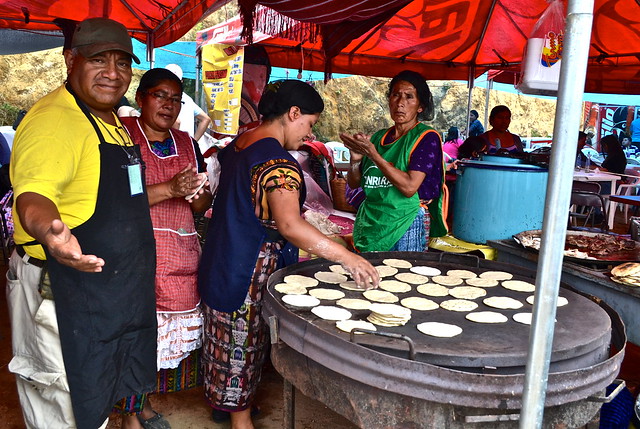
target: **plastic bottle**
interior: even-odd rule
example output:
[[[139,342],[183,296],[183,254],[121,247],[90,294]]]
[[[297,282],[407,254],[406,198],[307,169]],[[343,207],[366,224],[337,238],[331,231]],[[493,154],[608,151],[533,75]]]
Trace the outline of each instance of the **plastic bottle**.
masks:
[[[590,156],[587,156],[585,163],[585,171],[589,171],[590,169],[591,159],[590,161]]]
[[[581,168],[580,155],[579,153],[576,158],[575,166],[575,170],[578,171],[580,171]]]

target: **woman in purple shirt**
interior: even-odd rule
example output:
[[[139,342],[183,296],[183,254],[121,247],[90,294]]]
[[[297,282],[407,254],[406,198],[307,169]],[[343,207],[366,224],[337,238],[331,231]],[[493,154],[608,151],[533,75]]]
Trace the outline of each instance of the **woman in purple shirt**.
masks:
[[[443,179],[443,159],[442,144],[438,133],[420,122],[433,117],[433,104],[432,97],[424,77],[416,72],[405,70],[394,77],[390,82],[388,96],[389,110],[395,126],[378,131],[369,137],[360,132],[354,135],[340,134],[341,139],[350,150],[350,168],[347,175],[347,180],[350,187],[362,186],[366,197],[359,209],[354,226],[354,245],[358,251],[427,251],[429,237],[446,235],[446,229],[441,214],[441,199]]]

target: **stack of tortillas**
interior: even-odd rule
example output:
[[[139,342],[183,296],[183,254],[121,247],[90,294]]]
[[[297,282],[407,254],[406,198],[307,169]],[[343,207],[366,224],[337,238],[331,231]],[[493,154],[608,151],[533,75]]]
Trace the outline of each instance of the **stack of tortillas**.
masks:
[[[625,263],[615,267],[611,270],[612,278],[614,281],[635,286],[640,286],[640,263]]]
[[[378,303],[370,305],[371,313],[367,318],[368,321],[377,325],[388,327],[405,325],[411,319],[411,310],[402,306],[394,304],[376,304]]]

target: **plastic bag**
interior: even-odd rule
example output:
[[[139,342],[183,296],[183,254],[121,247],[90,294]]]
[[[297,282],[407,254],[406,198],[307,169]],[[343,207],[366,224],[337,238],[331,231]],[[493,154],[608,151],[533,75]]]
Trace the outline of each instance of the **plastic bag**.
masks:
[[[219,178],[221,170],[220,164],[217,158],[217,153],[211,155],[207,160],[207,172],[211,191],[212,195],[215,195],[219,182]]]
[[[521,77],[517,87],[521,92],[529,94],[556,95],[558,87],[562,55],[565,20],[564,4],[562,0],[552,0],[533,29],[527,43],[523,57],[521,73]]]
[[[333,210],[333,204],[330,198],[321,188],[313,178],[305,170],[303,173],[306,190],[306,199],[303,208],[306,210],[313,210],[329,215]]]

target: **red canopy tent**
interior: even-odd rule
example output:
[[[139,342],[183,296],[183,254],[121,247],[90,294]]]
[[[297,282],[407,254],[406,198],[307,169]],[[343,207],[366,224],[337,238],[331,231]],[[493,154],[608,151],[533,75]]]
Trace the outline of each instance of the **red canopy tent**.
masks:
[[[274,66],[318,71],[388,77],[408,67],[420,71],[429,79],[467,80],[471,76],[476,77],[491,69],[505,70],[498,80],[513,83],[520,68],[525,44],[534,26],[547,6],[546,0],[495,0],[486,2],[415,0],[409,2],[391,2],[399,11],[393,15],[386,11],[365,22],[369,25],[377,20],[373,27],[363,32],[363,21],[348,20],[340,24],[330,21],[332,13],[314,15],[301,13],[301,3],[310,7],[320,4],[340,4],[339,0],[265,0],[260,3],[300,21],[289,20],[271,11],[257,10],[252,41],[265,47]],[[640,5],[634,0],[596,0],[586,86],[584,91],[635,94],[640,92]],[[211,43],[244,44],[247,40],[239,38],[244,26],[240,16],[198,33],[197,44]],[[359,30],[362,35],[350,40]],[[252,0],[238,0],[241,5]],[[294,14],[289,8],[298,7]],[[359,2],[361,8],[368,2]]]
[[[0,4],[0,28],[34,31],[57,31],[61,28],[54,22],[59,19],[78,22],[90,17],[108,17],[120,22],[129,29],[134,37],[152,47],[163,46],[177,40],[190,30],[202,18],[230,0],[112,0],[90,1],[66,0],[2,0]]]

